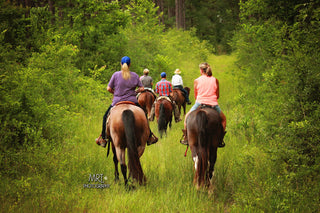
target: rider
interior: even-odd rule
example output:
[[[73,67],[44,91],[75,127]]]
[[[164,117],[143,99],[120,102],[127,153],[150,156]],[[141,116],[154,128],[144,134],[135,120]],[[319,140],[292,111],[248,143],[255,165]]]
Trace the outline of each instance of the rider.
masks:
[[[183,81],[181,75],[180,77],[181,71],[178,69],[176,69],[174,73],[176,74],[174,75],[173,76],[171,82],[172,82],[173,88],[174,89],[180,89],[183,93],[186,99],[186,102],[189,106],[191,103],[189,99],[189,95],[188,91],[183,88]]]
[[[153,80],[151,76],[147,75],[149,74],[149,70],[148,69],[144,69],[143,74],[144,75],[140,77],[140,81],[141,81],[144,87],[144,89],[146,89],[152,92],[152,93],[155,97],[156,99],[156,95],[153,89],[152,88],[153,84]]]
[[[96,144],[102,144],[102,142],[106,143],[106,122],[110,109],[118,103],[122,101],[129,101],[134,103],[139,106],[136,96],[135,88],[139,87],[138,88],[139,91],[142,91],[144,88],[138,76],[135,72],[131,72],[129,69],[131,60],[128,56],[124,56],[121,60],[121,71],[118,71],[113,74],[109,82],[107,89],[109,92],[113,94],[113,101],[106,112],[103,118],[102,131],[100,137],[96,139]],[[150,145],[157,142],[158,138],[152,133],[150,127],[150,134],[148,139],[147,144]]]
[[[177,122],[181,121],[180,114],[177,106],[171,97],[173,96],[172,88],[172,84],[168,81],[166,79],[166,74],[167,73],[163,72],[161,74],[161,79],[158,83],[157,81],[155,92],[160,95],[159,96],[159,97],[164,96],[169,97],[173,106],[174,112],[175,122]],[[154,118],[155,110],[155,103],[154,103],[151,110],[151,120],[155,119]]]
[[[226,132],[225,133],[226,125],[226,118],[224,114],[221,110],[218,104],[219,94],[219,84],[218,80],[214,77],[212,75],[211,67],[207,62],[199,64],[200,72],[201,76],[198,78],[194,80],[194,90],[196,102],[195,103],[190,110],[186,115],[185,119],[183,132],[184,136],[183,140],[179,142],[185,145],[188,145],[187,134],[186,123],[187,117],[189,113],[197,109],[202,104],[211,106],[215,109],[217,110],[220,115],[221,119],[221,121],[224,131],[224,136]],[[222,139],[220,142],[219,140],[219,147],[223,147],[226,145],[225,144]]]
[[[147,75],[149,74],[149,70],[148,69],[144,69],[143,72],[143,76],[140,77],[140,79],[145,89],[148,89],[153,91],[152,88],[153,84],[153,80],[151,76]]]

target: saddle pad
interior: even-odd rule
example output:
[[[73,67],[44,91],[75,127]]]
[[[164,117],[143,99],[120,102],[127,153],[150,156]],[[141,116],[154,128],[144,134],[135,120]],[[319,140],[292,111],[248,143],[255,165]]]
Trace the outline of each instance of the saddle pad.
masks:
[[[157,101],[163,99],[165,99],[169,101],[170,102],[171,102],[170,98],[166,96],[161,96],[157,98]]]

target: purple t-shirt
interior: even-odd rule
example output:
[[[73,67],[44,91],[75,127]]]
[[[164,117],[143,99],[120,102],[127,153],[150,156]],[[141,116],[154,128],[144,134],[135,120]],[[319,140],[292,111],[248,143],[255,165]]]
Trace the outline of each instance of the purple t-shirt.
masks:
[[[135,89],[138,87],[142,87],[143,86],[140,80],[138,75],[134,72],[130,72],[131,76],[131,78],[127,80],[124,80],[122,76],[121,71],[116,71],[112,76],[109,82],[108,86],[114,89],[114,96],[112,104],[112,106],[121,101],[130,101],[136,103],[138,102],[136,96],[136,94]]]

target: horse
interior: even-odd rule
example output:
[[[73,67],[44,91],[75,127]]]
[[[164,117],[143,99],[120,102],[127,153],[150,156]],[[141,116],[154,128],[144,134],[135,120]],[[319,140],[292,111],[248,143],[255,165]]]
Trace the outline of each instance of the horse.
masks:
[[[179,110],[180,115],[181,113],[181,107],[183,107],[184,113],[185,116],[186,112],[186,99],[184,94],[180,89],[176,88],[177,89],[173,89],[173,99],[177,105]],[[188,93],[189,95],[190,91],[190,88],[188,87],[184,87],[184,88]]]
[[[160,134],[160,138],[162,138],[163,133],[167,134],[166,133],[168,126],[168,124],[171,129],[172,122],[172,118],[173,106],[169,98],[164,96],[162,96],[158,98],[156,103],[155,106],[155,115],[157,120],[158,126],[158,130]]]
[[[150,132],[148,122],[144,112],[141,108],[132,103],[124,102],[123,103],[115,106],[111,109],[109,120],[107,122],[106,134],[111,140],[112,146],[112,150],[114,155],[113,160],[115,167],[115,180],[119,181],[118,162],[120,162],[121,170],[124,180],[125,185],[128,186],[127,169],[125,158],[126,154],[125,153],[127,147],[129,175],[129,179],[131,177],[135,180],[141,185],[146,182],[146,178],[141,167],[140,158],[144,152],[145,148]]]
[[[188,115],[186,123],[187,131],[188,142],[192,153],[192,158],[194,162],[194,178],[193,182],[197,189],[204,186],[209,188],[210,184],[210,180],[213,178],[214,167],[217,157],[217,151],[219,140],[223,140],[223,132],[224,132],[219,113],[215,110],[211,108],[207,107],[208,108],[199,108]]]
[[[151,109],[153,104],[155,100],[155,97],[152,92],[146,89],[147,90],[142,91],[139,96],[138,98],[138,102],[140,106],[144,109],[145,112],[148,116],[149,121],[150,119]]]

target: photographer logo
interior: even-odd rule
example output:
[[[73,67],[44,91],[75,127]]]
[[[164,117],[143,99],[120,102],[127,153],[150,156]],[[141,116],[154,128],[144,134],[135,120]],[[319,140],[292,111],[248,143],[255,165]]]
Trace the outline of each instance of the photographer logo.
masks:
[[[83,187],[86,188],[91,188],[100,189],[109,188],[110,186],[110,184],[105,184],[107,183],[103,182],[107,180],[107,177],[102,174],[89,174],[88,180],[88,184],[83,184]]]

